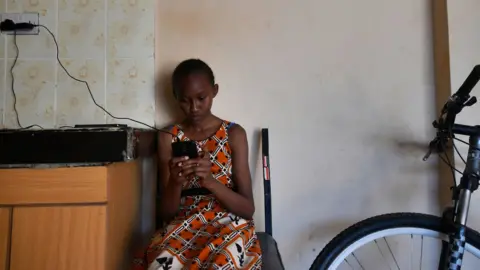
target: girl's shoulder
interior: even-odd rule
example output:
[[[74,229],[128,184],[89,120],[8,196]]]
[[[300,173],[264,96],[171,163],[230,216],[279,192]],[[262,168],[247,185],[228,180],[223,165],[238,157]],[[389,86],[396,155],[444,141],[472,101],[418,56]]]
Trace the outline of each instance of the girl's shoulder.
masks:
[[[246,139],[246,132],[244,128],[239,124],[234,122],[229,121],[225,121],[225,130],[228,135],[228,136],[230,143],[233,141],[238,141],[238,140],[242,141]]]
[[[169,124],[163,127],[158,130],[159,136],[160,137],[168,138],[172,139],[179,136],[181,131],[180,126],[177,124]]]
[[[237,123],[232,121],[224,120],[223,119],[223,123],[226,130],[230,132],[234,131],[239,128],[243,128]]]

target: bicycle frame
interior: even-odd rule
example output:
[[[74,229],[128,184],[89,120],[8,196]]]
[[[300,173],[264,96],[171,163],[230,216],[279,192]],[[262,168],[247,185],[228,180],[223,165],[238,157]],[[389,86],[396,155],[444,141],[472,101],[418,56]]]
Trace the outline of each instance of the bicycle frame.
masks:
[[[449,236],[449,243],[442,244],[442,251],[439,266],[439,270],[461,270],[463,257],[465,249],[466,239],[466,226],[468,217],[471,195],[478,189],[480,178],[480,126],[473,127],[454,124],[452,131],[453,134],[469,135],[469,143],[468,156],[466,162],[466,166],[458,186],[453,187],[452,197],[453,207],[447,207],[444,211],[443,216],[449,224],[453,224],[453,230]]]

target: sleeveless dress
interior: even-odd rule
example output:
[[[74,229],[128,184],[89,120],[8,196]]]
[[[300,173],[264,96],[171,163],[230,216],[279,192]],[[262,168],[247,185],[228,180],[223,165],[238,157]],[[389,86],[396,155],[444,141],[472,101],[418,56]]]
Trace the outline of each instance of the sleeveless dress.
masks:
[[[195,178],[183,185],[179,212],[168,225],[154,235],[149,246],[134,262],[134,270],[193,269],[261,269],[262,262],[260,245],[255,233],[255,228],[253,220],[246,220],[227,211],[213,195],[203,192],[194,192],[203,190],[200,184]],[[232,179],[232,169],[231,150],[228,140],[228,130],[233,124],[224,120],[220,127],[214,135],[202,141],[196,141],[198,151],[206,146],[210,154],[212,165],[211,172],[215,179],[227,187],[234,189],[234,183]],[[179,140],[186,141],[191,139],[186,137],[180,126],[176,124],[170,131],[177,136],[172,138],[172,142]]]

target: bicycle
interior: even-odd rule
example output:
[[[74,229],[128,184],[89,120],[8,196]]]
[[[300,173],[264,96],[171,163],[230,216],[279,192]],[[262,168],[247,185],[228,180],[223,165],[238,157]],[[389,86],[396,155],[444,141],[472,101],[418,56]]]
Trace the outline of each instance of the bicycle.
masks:
[[[452,204],[444,209],[442,217],[418,213],[394,213],[375,216],[359,222],[349,227],[339,234],[328,243],[316,258],[309,270],[335,270],[341,263],[345,262],[353,269],[352,263],[346,259],[351,257],[360,269],[365,269],[355,255],[357,249],[368,244],[377,244],[382,257],[386,258],[379,247],[379,241],[383,238],[385,244],[392,254],[391,246],[385,237],[407,235],[421,237],[421,250],[423,254],[424,237],[432,237],[442,240],[440,256],[438,263],[438,269],[461,270],[465,250],[480,258],[480,233],[466,226],[468,215],[471,195],[478,189],[480,178],[480,126],[468,126],[454,123],[456,116],[466,107],[474,105],[477,100],[474,96],[470,96],[471,91],[480,79],[480,65],[476,65],[456,93],[452,95],[444,105],[438,119],[433,122],[433,126],[437,130],[435,138],[430,142],[428,152],[422,160],[426,160],[434,152],[438,153],[441,159],[449,165],[453,174],[455,169],[447,157],[443,159],[442,155],[450,144],[455,147],[454,141],[458,140],[469,145],[467,161],[463,159],[466,165],[459,184],[454,183],[452,189]],[[389,268],[400,268],[398,261],[393,255],[393,259],[389,263]],[[455,137],[455,135],[465,135],[470,137],[468,143]]]

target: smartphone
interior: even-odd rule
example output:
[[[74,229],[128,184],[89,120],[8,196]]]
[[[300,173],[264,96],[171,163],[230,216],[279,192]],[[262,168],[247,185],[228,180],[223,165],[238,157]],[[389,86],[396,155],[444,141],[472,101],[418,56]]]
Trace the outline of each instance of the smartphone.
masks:
[[[172,156],[175,157],[182,157],[187,156],[191,159],[197,158],[199,155],[197,149],[196,143],[193,141],[178,141],[172,143]]]

